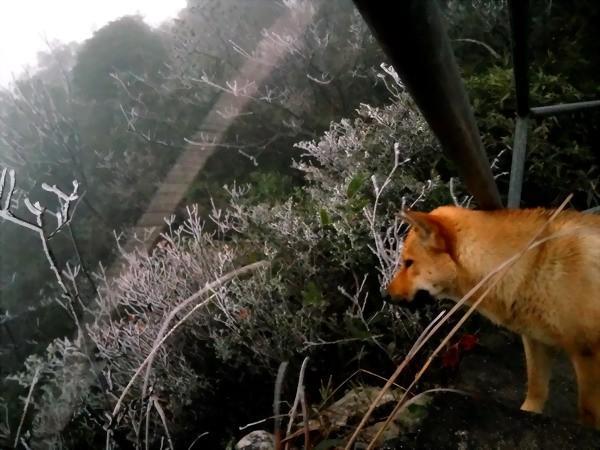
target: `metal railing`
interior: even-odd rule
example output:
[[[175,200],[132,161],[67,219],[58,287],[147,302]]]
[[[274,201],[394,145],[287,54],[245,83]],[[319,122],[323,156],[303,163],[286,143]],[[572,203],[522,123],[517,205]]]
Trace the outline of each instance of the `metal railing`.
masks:
[[[442,19],[437,0],[400,0],[395,3],[395,10],[386,2],[367,0],[353,0],[356,6],[380,43],[438,139],[445,153],[457,166],[457,171],[482,209],[493,209],[502,207],[497,186],[493,178],[474,117]],[[530,117],[546,116],[579,111],[600,106],[600,100],[532,107],[529,102],[528,57],[527,47],[529,26],[529,0],[508,0],[512,42],[513,67],[517,108],[507,207],[518,207],[521,201]]]

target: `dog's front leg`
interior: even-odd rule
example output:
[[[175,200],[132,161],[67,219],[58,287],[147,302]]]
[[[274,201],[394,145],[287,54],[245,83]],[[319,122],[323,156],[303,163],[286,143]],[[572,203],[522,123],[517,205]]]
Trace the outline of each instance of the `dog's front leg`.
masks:
[[[542,413],[548,395],[549,385],[551,371],[552,359],[551,349],[546,345],[532,338],[522,335],[526,359],[527,371],[527,393],[526,398],[521,406],[521,410]]]

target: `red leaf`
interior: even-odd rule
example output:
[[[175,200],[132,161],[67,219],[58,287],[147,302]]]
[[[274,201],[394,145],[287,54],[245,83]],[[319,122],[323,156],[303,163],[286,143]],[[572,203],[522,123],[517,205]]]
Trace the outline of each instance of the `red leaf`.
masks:
[[[453,345],[448,347],[442,356],[442,367],[449,368],[453,369],[457,367],[460,359],[460,351],[457,345]]]
[[[461,338],[458,344],[461,350],[468,351],[472,350],[478,343],[478,338],[476,335],[472,334],[464,334]]]

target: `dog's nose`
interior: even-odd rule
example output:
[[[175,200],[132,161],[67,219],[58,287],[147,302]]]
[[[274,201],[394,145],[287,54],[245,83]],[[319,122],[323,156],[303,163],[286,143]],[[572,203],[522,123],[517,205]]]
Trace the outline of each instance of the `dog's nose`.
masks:
[[[414,298],[414,302],[421,304],[423,303],[430,302],[433,298],[430,293],[426,290],[421,289],[417,291]]]
[[[414,297],[410,298],[402,298],[400,299],[396,298],[394,304],[403,308],[413,313],[417,312],[420,309],[426,304],[430,302],[433,298],[428,291],[424,290],[420,290],[415,293]],[[390,300],[387,301],[390,302]]]

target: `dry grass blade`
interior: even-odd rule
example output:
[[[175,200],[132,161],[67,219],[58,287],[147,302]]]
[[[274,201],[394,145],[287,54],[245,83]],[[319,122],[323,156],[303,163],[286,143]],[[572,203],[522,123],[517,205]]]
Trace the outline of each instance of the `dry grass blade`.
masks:
[[[166,416],[162,407],[159,403],[158,399],[154,396],[152,396],[151,400],[153,405],[157,411],[159,415],[165,431],[170,449],[174,450],[174,448],[172,440],[167,424]]]
[[[356,376],[361,373],[365,373],[378,379],[384,381],[388,382],[388,379],[382,376],[362,368],[355,371],[345,379],[328,395],[323,399],[321,403],[323,405],[333,398],[337,392],[338,392],[348,383]],[[395,383],[391,383],[397,388],[403,390],[402,386]]]
[[[280,412],[281,398],[282,386],[284,379],[286,370],[288,365],[287,361],[280,363],[277,375],[275,384],[273,406],[273,410],[275,419],[274,428],[274,435],[275,439],[274,444],[274,448],[277,450],[281,450],[281,417]]]
[[[303,386],[301,389],[301,404],[303,417],[304,445],[304,450],[310,450],[311,448],[310,440],[309,419],[308,409],[305,392]]]
[[[423,332],[419,336],[411,348],[408,354],[415,354],[421,346],[425,339],[427,339],[429,335],[432,330],[436,325],[438,321],[442,319],[446,313],[446,310],[442,310],[427,326]]]
[[[147,364],[151,364],[154,356],[161,346],[174,331],[198,309],[208,304],[214,297],[213,295],[197,305],[170,329],[169,332],[162,337],[159,342],[155,343],[151,351],[146,358],[138,368],[121,394],[113,411],[112,415],[113,419],[119,411],[123,400],[125,396],[135,381]]]
[[[268,262],[264,261],[260,261],[239,268],[228,273],[216,280],[208,284],[202,289],[188,298],[169,313],[155,340],[156,343],[161,340],[165,334],[171,322],[178,313],[202,296],[234,278],[240,276],[258,269],[267,266]],[[154,356],[157,352],[153,352],[151,360],[147,364],[141,396],[143,399],[146,394],[149,380],[150,372]]]
[[[432,327],[428,327],[429,331],[425,330],[417,340],[405,358],[392,375],[377,397],[373,402],[345,446],[345,450],[350,450],[358,435],[367,422],[379,402],[385,393],[391,386],[399,376],[408,364],[418,352],[450,317],[461,307],[494,276],[503,271],[521,257],[526,252],[550,239],[548,238],[537,241],[540,235],[545,231],[547,227],[558,215],[566,206],[572,197],[571,193],[553,213],[539,230],[537,231],[524,248],[498,266],[497,268],[489,273],[466,294]],[[500,278],[499,276],[478,299],[453,329],[444,341],[443,344],[453,335]],[[384,425],[379,431],[372,441],[369,448],[378,439],[385,429]],[[409,386],[399,403],[401,404],[408,394],[410,389]],[[388,418],[386,425],[391,421],[392,413]],[[438,352],[442,345],[441,344],[431,358]],[[419,376],[425,371],[421,371],[417,376]],[[411,387],[417,382],[413,381]],[[429,359],[426,365],[429,366]],[[552,238],[560,237],[557,235]]]
[[[246,424],[244,425],[238,426],[238,431],[242,431],[254,426],[265,423],[269,421],[277,419],[277,417],[273,415],[257,420]],[[285,417],[289,417],[289,415],[287,414],[280,414],[279,418],[283,419]]]
[[[148,402],[146,408],[145,419],[145,450],[149,450],[150,440],[149,441],[150,425],[150,417],[152,405],[152,402]]]
[[[298,406],[301,400],[304,390],[304,377],[306,369],[309,359],[309,357],[305,357],[302,364],[300,369],[298,383],[294,403],[289,413],[289,419],[288,424],[284,438],[290,434],[296,414]],[[289,445],[286,441],[285,448],[287,450]],[[304,422],[308,421],[306,415],[304,418]]]
[[[396,413],[401,412],[407,408],[411,405],[416,403],[421,398],[433,393],[442,392],[448,392],[457,393],[463,395],[468,395],[468,392],[459,389],[451,388],[433,388],[418,393],[403,403],[401,405],[399,409]]]

